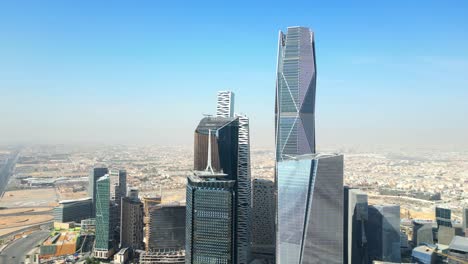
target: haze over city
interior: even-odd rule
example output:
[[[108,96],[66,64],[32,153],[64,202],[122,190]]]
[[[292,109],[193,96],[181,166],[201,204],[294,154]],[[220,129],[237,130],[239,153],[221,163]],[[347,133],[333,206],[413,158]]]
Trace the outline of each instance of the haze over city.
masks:
[[[467,98],[468,38],[468,4],[460,0],[448,5],[439,1],[407,1],[343,3],[338,1],[290,3],[286,7],[279,3],[269,3],[239,1],[224,3],[206,1],[193,3],[170,2],[143,1],[138,3],[81,1],[71,4],[58,1],[29,1],[23,5],[4,0],[0,5],[0,112],[2,116],[0,143],[66,143],[141,144],[168,144],[191,145],[193,141],[192,131],[202,113],[212,113],[210,103],[219,89],[235,91],[238,107],[251,118],[252,147],[274,148],[274,94],[278,30],[292,24],[310,26],[316,33],[317,65],[317,135],[319,147],[333,145],[468,146]]]

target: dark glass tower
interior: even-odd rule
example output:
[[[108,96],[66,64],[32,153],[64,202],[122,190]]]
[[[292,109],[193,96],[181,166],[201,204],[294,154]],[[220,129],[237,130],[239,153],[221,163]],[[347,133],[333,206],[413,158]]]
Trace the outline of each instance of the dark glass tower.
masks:
[[[208,157],[211,156],[211,166],[213,171],[220,172],[227,174],[229,179],[235,180],[237,179],[238,153],[238,143],[239,123],[237,118],[215,117],[205,117],[200,122],[195,132],[195,136],[194,140],[195,144],[194,149],[194,170],[199,171],[203,171],[207,169]],[[208,148],[209,140],[211,140],[211,152],[208,156]]]
[[[367,263],[368,259],[367,239],[368,205],[368,198],[367,194],[357,189],[353,189],[345,186],[344,191],[344,264],[362,264]]]
[[[375,260],[380,261],[396,262],[400,263],[401,259],[400,236],[400,205],[373,205],[369,206],[368,215],[369,219],[368,224],[368,245],[369,263]]]
[[[237,217],[238,213],[237,201],[238,177],[238,157],[239,123],[238,118],[226,117],[207,117],[202,119],[195,132],[194,161],[194,173],[188,177],[187,187],[186,224],[186,263],[200,264],[211,263],[223,263],[228,264],[237,263],[238,255],[237,231],[238,225]]]
[[[90,172],[89,179],[88,194],[92,199],[91,217],[95,217],[96,211],[96,183],[99,178],[109,173],[109,172],[108,168],[95,168]]]
[[[291,156],[305,154],[315,153],[315,105],[316,83],[316,71],[315,54],[314,35],[309,28],[303,27],[289,27],[286,34],[280,31],[279,36],[276,88],[276,101],[275,112],[276,134],[276,159],[281,160],[287,155]]]

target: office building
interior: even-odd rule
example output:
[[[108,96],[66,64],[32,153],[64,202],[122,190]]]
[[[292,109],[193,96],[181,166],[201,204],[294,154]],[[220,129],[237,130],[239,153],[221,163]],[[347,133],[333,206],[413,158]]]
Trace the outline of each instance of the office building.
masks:
[[[237,194],[236,195],[236,233],[237,255],[237,263],[242,264],[247,264],[250,262],[251,254],[251,241],[252,219],[251,204],[252,198],[250,158],[250,146],[249,119],[244,115],[236,115],[239,123],[238,136],[238,167],[236,185]]]
[[[368,247],[369,261],[378,260],[376,261],[401,262],[400,236],[400,205],[373,205],[369,207],[368,214]]]
[[[186,215],[185,206],[177,203],[173,203],[171,204],[158,204],[148,209],[148,222],[147,226],[148,230],[147,249],[148,252],[171,251],[179,251],[185,249],[185,233]]]
[[[138,197],[132,196],[134,197],[121,197],[121,218],[120,233],[120,247],[125,248],[130,248],[134,250],[144,248],[143,241],[144,236],[143,233],[143,220],[144,216],[143,211],[143,204]]]
[[[413,220],[412,223],[413,227],[412,238],[413,245],[416,247],[425,244],[434,244],[434,240],[432,223],[424,222],[416,220]]]
[[[89,180],[88,193],[89,197],[91,197],[93,202],[91,213],[92,217],[95,217],[96,209],[96,181],[101,177],[105,175],[109,172],[108,168],[94,168],[91,172],[89,176]]]
[[[463,217],[462,222],[463,220],[462,225],[463,231],[466,237],[467,235],[468,237],[468,207],[464,207],[463,210]]]
[[[92,198],[87,197],[87,198],[78,199],[72,200],[66,200],[60,201],[58,206],[54,207],[53,211],[54,221],[57,222],[74,222],[79,223],[83,220],[91,217],[92,207],[93,203]]]
[[[126,182],[127,174],[126,170],[123,170],[111,169],[109,173],[110,183],[111,190],[110,188],[111,201],[116,202],[114,203],[119,203],[122,197],[126,197],[126,193],[127,189]]]
[[[187,201],[186,216],[186,263],[194,264],[217,263],[222,263],[229,264],[236,263],[235,226],[235,180],[229,179],[230,178],[227,174],[208,171],[196,171],[188,177],[186,201]]]
[[[210,117],[205,117],[200,122],[195,132],[194,163],[194,170],[199,171],[203,171],[207,169],[208,159],[210,157],[211,171],[221,171],[228,175],[229,179],[237,180],[238,172],[238,145],[239,123],[238,118]],[[208,144],[210,144],[211,148],[208,148]]]
[[[435,214],[438,227],[442,226],[451,227],[452,227],[451,216],[451,210],[447,208],[436,207],[435,210]]]
[[[368,197],[366,193],[360,190],[350,188],[345,185],[344,192],[344,235],[344,263],[349,264],[367,263],[368,259],[367,231],[368,213]]]
[[[283,264],[322,263],[343,263],[343,155],[310,154],[298,156],[278,161],[276,166],[277,204],[276,263]]]
[[[155,235],[154,232],[154,227],[151,223],[150,218],[151,220],[151,211],[152,213],[154,207],[158,206],[161,202],[162,198],[158,195],[150,197],[145,197],[143,198],[144,208],[144,214],[145,236],[145,249],[147,252],[150,251],[149,242]]]
[[[96,183],[96,233],[95,244],[93,253],[95,258],[102,259],[108,259],[113,255],[115,246],[114,244],[111,223],[111,214],[110,210],[111,206],[110,201],[110,182],[109,175],[105,175],[98,179]]]
[[[275,210],[276,206],[275,204],[276,200],[275,195],[275,185],[273,181],[262,179],[254,179],[253,184],[252,231],[252,253],[255,257],[270,256],[274,258],[275,252]]]
[[[249,263],[251,256],[251,225],[252,219],[251,206],[252,196],[250,162],[250,143],[249,120],[247,116],[238,114],[235,114],[239,125],[238,132],[238,160],[236,185],[236,208],[237,212],[236,227],[237,263]],[[218,91],[217,111],[216,117],[232,118],[234,110],[234,93],[230,91]]]
[[[286,34],[280,31],[279,35],[276,86],[276,103],[275,110],[276,140],[276,159],[281,160],[286,156],[293,156],[297,155],[315,153],[315,105],[316,83],[316,73],[315,52],[314,35],[309,28],[301,27],[289,27]]]
[[[216,116],[221,117],[233,117],[234,109],[234,93],[230,91],[219,91],[217,95],[217,105]]]
[[[451,258],[448,258],[448,263],[452,263],[456,264],[463,263],[467,263],[468,261],[468,238],[459,236],[455,236],[452,240],[449,246],[449,250],[448,254]]]
[[[412,263],[423,264],[435,264],[438,258],[437,257],[436,253],[434,252],[434,248],[424,245],[420,245],[422,246],[415,247],[412,251]]]

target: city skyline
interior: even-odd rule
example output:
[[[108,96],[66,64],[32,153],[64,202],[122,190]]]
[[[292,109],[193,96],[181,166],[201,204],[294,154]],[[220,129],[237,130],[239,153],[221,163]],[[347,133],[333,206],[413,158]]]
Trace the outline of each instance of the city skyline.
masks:
[[[468,145],[468,125],[464,121],[468,113],[465,101],[468,96],[464,76],[468,66],[466,13],[468,4],[462,2],[457,6],[444,5],[433,0],[423,4],[402,2],[382,3],[365,2],[355,5],[340,3],[304,3],[286,13],[270,5],[255,4],[246,10],[243,1],[222,6],[206,2],[185,5],[182,9],[171,3],[158,4],[145,2],[138,6],[116,3],[112,6],[84,1],[71,5],[47,1],[23,6],[12,3],[0,3],[0,29],[2,41],[0,52],[0,111],[3,115],[0,144],[29,143],[57,143],[170,144],[175,142],[186,145],[192,145],[192,136],[189,132],[203,113],[212,112],[208,104],[217,90],[231,90],[238,94],[239,107],[250,117],[252,147],[273,147],[274,143],[274,100],[272,92],[277,50],[276,38],[278,30],[294,25],[310,26],[321,40],[316,43],[318,55],[317,104],[317,145],[346,144],[455,145],[461,147]],[[441,18],[434,21],[434,13]],[[312,17],[308,10],[314,10]]]

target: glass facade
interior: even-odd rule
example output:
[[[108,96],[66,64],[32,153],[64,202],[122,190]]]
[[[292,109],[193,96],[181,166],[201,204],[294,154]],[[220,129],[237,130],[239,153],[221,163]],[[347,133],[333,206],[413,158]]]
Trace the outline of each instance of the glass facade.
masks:
[[[92,217],[94,217],[96,212],[96,181],[101,177],[109,173],[109,172],[108,168],[95,168],[90,172],[89,179],[88,193],[92,200],[93,201],[91,213]]]
[[[186,263],[201,264],[211,263],[228,264],[235,263],[236,259],[235,249],[235,218],[236,212],[234,204],[235,200],[235,181],[219,179],[225,174],[212,174],[213,177],[218,177],[218,179],[208,178],[210,179],[199,177],[196,173],[192,176],[189,176],[187,185],[186,226]]]
[[[437,225],[440,226],[452,227],[451,218],[451,210],[447,208],[436,207],[435,209],[435,213],[436,217]]]
[[[109,176],[107,175],[100,178],[96,183],[96,231],[95,248],[101,250],[107,250],[111,248],[111,244],[110,215],[110,183]]]
[[[400,262],[401,260],[400,237],[400,205],[374,205],[369,207],[368,213],[369,215],[368,228],[369,232],[368,241],[368,245],[369,261],[373,261],[375,260],[379,261]]]
[[[61,201],[59,205],[53,209],[54,222],[72,222],[80,223],[81,220],[87,219],[91,217],[92,203],[92,198],[85,198],[83,199],[73,200]]]
[[[285,154],[290,156],[315,153],[315,104],[316,82],[316,68],[315,57],[314,36],[310,29],[303,27],[289,27],[286,34],[280,32],[279,36],[276,93],[275,121],[276,125],[276,152],[277,160],[283,159]]]
[[[278,190],[277,207],[276,261],[281,264],[310,263],[343,263],[343,157],[339,155],[302,155],[293,159],[278,161],[277,166],[277,186]]]
[[[368,228],[367,230],[368,214],[368,198],[367,194],[357,189],[350,189],[347,185],[344,189],[344,263],[352,264],[367,263],[368,259],[367,238]]]

